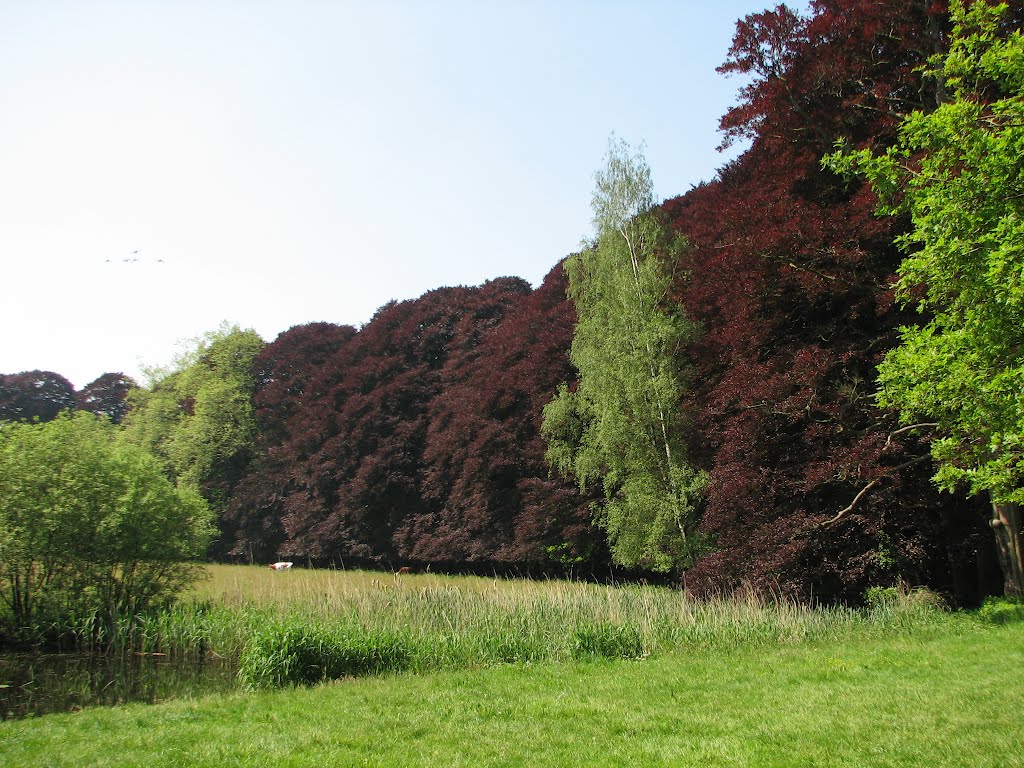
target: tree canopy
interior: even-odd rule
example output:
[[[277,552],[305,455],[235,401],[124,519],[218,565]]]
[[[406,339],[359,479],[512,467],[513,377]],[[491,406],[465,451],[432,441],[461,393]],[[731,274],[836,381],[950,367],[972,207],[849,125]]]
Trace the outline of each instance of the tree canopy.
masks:
[[[49,371],[34,370],[15,374],[0,374],[0,420],[41,421],[49,421],[63,411],[76,408],[75,392],[69,381],[59,374]]]
[[[816,600],[857,601],[868,586],[904,581],[940,589],[962,605],[1000,587],[1000,570],[984,499],[959,489],[988,490],[1008,503],[1019,498],[1018,252],[1019,78],[1015,52],[1024,15],[1020,0],[998,15],[990,1],[954,7],[956,30],[944,2],[895,0],[815,0],[804,14],[781,5],[741,19],[721,71],[744,77],[737,102],[720,120],[725,139],[750,142],[715,178],[661,204],[654,201],[645,160],[618,142],[596,179],[594,240],[553,269],[536,290],[517,277],[433,290],[416,299],[387,303],[360,329],[323,323],[296,326],[268,344],[228,328],[128,400],[130,440],[157,453],[173,476],[198,484],[217,512],[222,533],[212,557],[301,558],[313,563],[407,564],[550,572],[567,565],[605,574],[618,562],[646,569],[679,569],[688,590],[707,593],[745,586]],[[124,382],[114,375],[75,394],[52,373],[0,377],[0,419],[45,419],[74,406],[117,417]],[[878,169],[874,184],[848,178],[821,163],[840,141]],[[878,191],[895,216],[877,216]],[[932,254],[932,235],[952,251]],[[945,493],[931,482],[938,461]],[[876,399],[880,363],[886,391]]]
[[[933,111],[910,113],[900,126],[898,143],[883,154],[865,150],[830,157],[834,168],[861,171],[880,194],[882,214],[909,213],[913,227],[899,241],[907,256],[900,265],[897,295],[902,302],[915,305],[925,321],[900,328],[900,344],[890,351],[879,368],[879,404],[898,409],[905,425],[923,422],[937,431],[930,448],[939,468],[934,479],[946,491],[965,485],[971,493],[988,492],[996,503],[1024,504],[1024,186],[1024,33],[1007,21],[1007,4],[951,2],[954,25],[948,54],[935,60],[931,77],[941,82],[948,99]],[[1015,589],[1024,593],[1024,580]]]
[[[175,479],[195,485],[219,508],[223,505],[226,486],[238,479],[250,458],[256,430],[253,418],[252,396],[255,386],[253,360],[265,344],[255,331],[227,324],[195,341],[194,346],[177,360],[173,370],[162,373],[150,387],[135,389],[129,396],[130,412],[124,420],[128,439],[162,459]]]
[[[128,410],[128,395],[138,386],[132,378],[120,373],[106,373],[88,384],[81,390],[75,393],[75,401],[77,409],[91,412],[99,415],[108,417],[115,423],[121,423]]]
[[[999,27],[1007,6],[954,2],[951,8],[955,22],[949,51],[931,77],[943,80],[951,98],[932,112],[912,112],[900,126],[899,143],[882,155],[867,151],[831,157],[835,167],[863,172],[881,196],[883,214],[909,213],[914,228],[899,239],[907,255],[899,267],[898,298],[916,307],[926,322],[901,327],[900,342],[880,365],[880,404],[900,409],[903,422],[936,421],[939,436],[931,445],[940,468],[935,480],[946,490],[965,483],[972,492],[990,491],[997,500],[1024,502],[1024,223],[1024,38],[1018,28],[1008,32]]]

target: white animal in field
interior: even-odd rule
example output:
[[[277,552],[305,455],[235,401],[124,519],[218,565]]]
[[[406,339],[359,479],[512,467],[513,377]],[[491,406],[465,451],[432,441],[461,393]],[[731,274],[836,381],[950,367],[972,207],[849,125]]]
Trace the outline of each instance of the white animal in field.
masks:
[[[268,567],[273,570],[278,571],[282,571],[287,570],[291,568],[293,564],[292,562],[283,561],[270,564]]]

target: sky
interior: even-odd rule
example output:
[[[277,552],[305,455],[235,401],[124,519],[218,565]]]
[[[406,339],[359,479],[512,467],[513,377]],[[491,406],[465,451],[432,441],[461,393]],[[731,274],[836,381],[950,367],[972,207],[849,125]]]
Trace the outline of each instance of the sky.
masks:
[[[712,177],[738,150],[720,153],[718,123],[744,81],[719,75],[738,19],[775,5],[774,0],[506,0],[0,0],[0,374],[41,369],[60,373],[79,389],[106,372],[123,372],[144,383],[143,369],[167,364],[195,338],[228,322],[255,329],[268,342],[293,325],[321,321],[361,326],[387,301],[414,299],[431,289],[517,275],[535,286],[591,232],[590,194],[611,133],[645,149],[658,198],[673,197]]]

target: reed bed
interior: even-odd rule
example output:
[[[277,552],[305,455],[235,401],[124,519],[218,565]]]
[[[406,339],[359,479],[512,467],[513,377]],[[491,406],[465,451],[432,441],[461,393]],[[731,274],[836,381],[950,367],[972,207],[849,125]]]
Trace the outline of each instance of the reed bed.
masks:
[[[477,577],[296,569],[278,573],[254,566],[209,566],[208,577],[172,609],[140,619],[131,631],[131,644],[139,653],[214,654],[239,661],[241,682],[253,688],[380,672],[465,668],[497,664],[594,658],[638,658],[683,650],[759,646],[834,640],[851,634],[915,632],[941,614],[932,602],[892,594],[869,609],[811,608],[774,596],[767,599],[751,594],[699,601],[678,590],[646,585],[604,586],[586,582],[491,579]]]
[[[760,646],[834,640],[851,634],[915,632],[944,614],[933,599],[882,589],[867,610],[812,608],[775,596],[742,595],[697,601],[680,590],[648,585],[602,585],[584,582],[304,569],[276,572],[254,566],[210,565],[204,578],[173,607],[138,617],[102,636],[89,623],[64,629],[76,649],[121,654],[158,654],[183,657],[219,656],[240,663],[242,681],[253,687],[375,672],[467,668],[494,664],[596,658],[639,658],[682,650]]]

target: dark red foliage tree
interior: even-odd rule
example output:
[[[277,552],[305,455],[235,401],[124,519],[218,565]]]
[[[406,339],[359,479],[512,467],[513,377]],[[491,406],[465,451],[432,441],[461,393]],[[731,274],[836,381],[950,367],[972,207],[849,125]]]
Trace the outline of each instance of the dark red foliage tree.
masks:
[[[554,395],[558,384],[574,376],[567,354],[576,314],[566,298],[566,279],[559,265],[536,291],[509,308],[500,325],[481,337],[480,344],[461,349],[450,357],[444,371],[444,388],[431,404],[422,485],[425,513],[409,520],[395,533],[400,553],[416,562],[495,563],[525,567],[590,562],[601,551],[589,522],[588,498],[582,497],[570,481],[550,476],[544,458],[545,445],[539,431],[542,408]]]
[[[866,190],[848,186],[819,166],[838,138],[858,144],[891,142],[898,114],[933,104],[939,93],[915,71],[942,42],[945,10],[931,2],[818,0],[811,19],[802,19],[783,6],[740,22],[725,70],[754,76],[722,123],[727,137],[752,137],[753,146],[714,181],[665,204],[666,214],[691,242],[677,296],[706,327],[706,335],[688,351],[695,367],[692,399],[706,464],[714,475],[703,525],[719,547],[687,574],[688,586],[705,589],[734,587],[745,581],[763,588],[779,586],[799,596],[857,600],[867,585],[903,578],[972,596],[968,576],[982,552],[979,526],[956,499],[939,496],[930,484],[925,448],[909,432],[890,440],[896,421],[873,406],[874,369],[904,318],[894,307],[888,286],[900,256],[891,244],[900,225],[874,217],[875,200]]]
[[[267,346],[257,359],[256,414],[261,433],[258,454],[245,478],[235,488],[221,527],[227,532],[219,555],[259,560],[284,555],[319,563],[354,564],[434,563],[435,567],[517,567],[580,561],[598,552],[588,520],[587,503],[571,484],[549,477],[538,429],[542,407],[570,374],[567,352],[575,313],[565,295],[565,278],[559,266],[536,292],[519,278],[499,278],[476,288],[443,288],[414,300],[384,305],[361,330],[322,324],[295,327]]]
[[[137,386],[136,381],[122,373],[106,373],[101,376],[75,393],[75,402],[78,409],[92,412],[109,418],[115,423],[120,423],[127,412],[128,407],[126,399],[129,392]]]
[[[443,288],[415,300],[384,305],[361,331],[322,324],[301,326],[281,335],[256,358],[258,386],[254,398],[261,435],[260,452],[245,479],[236,487],[222,527],[231,529],[225,554],[259,559],[280,554],[322,562],[515,563],[546,558],[548,544],[563,547],[586,538],[580,530],[561,531],[546,516],[549,503],[577,528],[580,523],[574,491],[548,480],[536,427],[541,408],[565,375],[572,318],[560,276],[535,293],[519,278],[500,278],[477,288]],[[457,451],[449,457],[449,442],[462,417],[479,420],[459,433]],[[455,473],[442,482],[440,464]]]
[[[54,372],[36,370],[14,374],[0,374],[0,420],[32,421],[37,420],[44,422],[54,419],[61,411],[75,408],[75,395],[73,387],[67,379]]]
[[[463,287],[435,290],[414,301],[392,303],[382,308],[357,336],[353,346],[325,389],[325,397],[303,415],[308,422],[299,431],[305,435],[301,479],[305,492],[288,497],[284,523],[289,536],[284,551],[292,555],[390,561],[397,557],[390,534],[405,518],[422,513],[422,503],[418,493],[418,476],[427,427],[427,409],[441,387],[440,370],[454,345],[471,342],[464,332],[466,316],[472,316],[476,292]]]
[[[741,20],[723,72],[747,76],[739,102],[721,121],[726,140],[749,139],[752,146],[713,181],[663,205],[662,214],[690,243],[677,274],[676,296],[706,332],[684,351],[692,382],[684,408],[694,414],[694,454],[713,475],[702,524],[718,547],[686,574],[687,587],[707,591],[749,584],[830,600],[858,600],[866,586],[902,579],[935,586],[966,602],[985,589],[985,572],[999,576],[981,520],[964,500],[935,493],[921,432],[898,430],[894,418],[873,406],[875,366],[909,317],[895,306],[889,286],[900,255],[891,244],[902,223],[875,218],[871,192],[822,170],[820,160],[840,138],[857,146],[887,146],[902,113],[935,105],[943,96],[942,83],[921,78],[919,67],[944,45],[947,22],[944,4],[927,0],[814,0],[808,19],[782,6]],[[567,355],[574,317],[560,266],[534,291],[513,277],[472,288],[439,288],[414,301],[387,304],[360,330],[315,323],[283,333],[259,358],[255,406],[262,433],[258,456],[233,493],[225,552],[261,559],[287,554],[317,562],[343,562],[535,565],[557,562],[608,562],[587,513],[589,499],[544,467],[538,421],[559,382],[573,379]]]
[[[221,537],[212,551],[216,558],[232,557],[261,562],[275,559],[285,535],[282,523],[284,501],[297,487],[293,480],[296,457],[289,449],[292,421],[301,423],[304,410],[324,396],[330,362],[340,357],[357,332],[354,328],[326,323],[312,323],[293,327],[279,335],[274,342],[265,346],[254,360],[256,386],[253,398],[255,415],[259,433],[255,457],[243,477],[233,488],[220,522]]]

